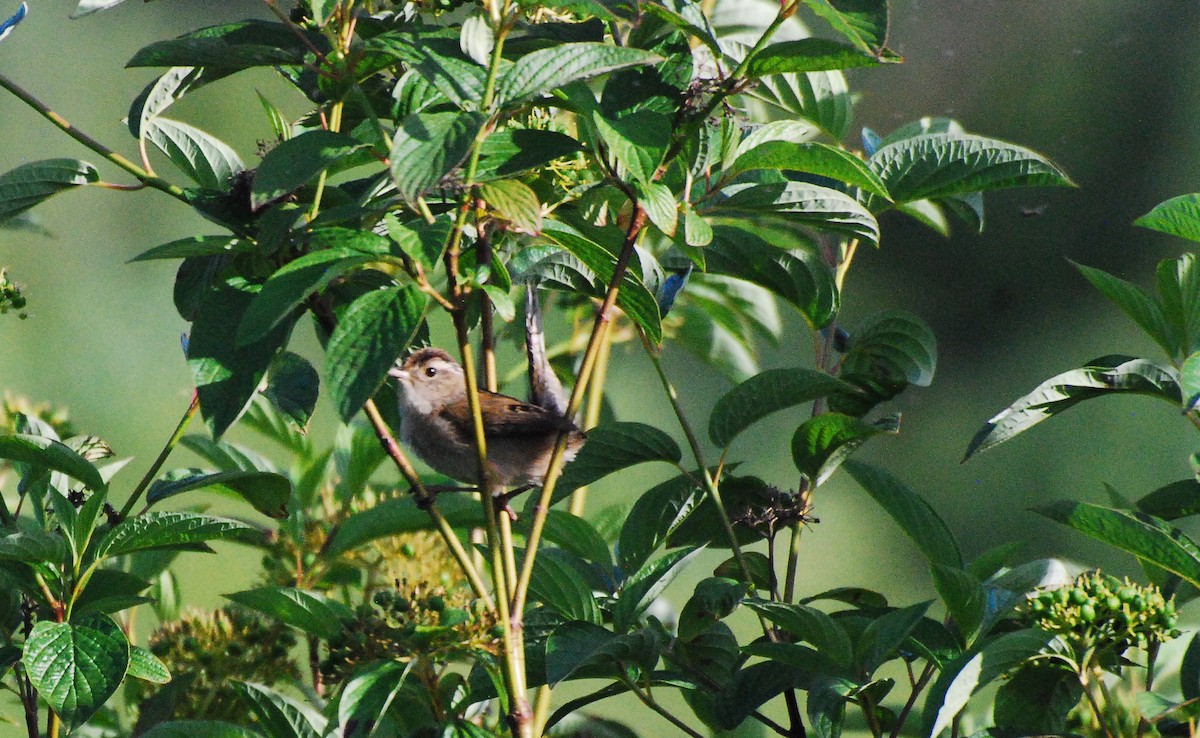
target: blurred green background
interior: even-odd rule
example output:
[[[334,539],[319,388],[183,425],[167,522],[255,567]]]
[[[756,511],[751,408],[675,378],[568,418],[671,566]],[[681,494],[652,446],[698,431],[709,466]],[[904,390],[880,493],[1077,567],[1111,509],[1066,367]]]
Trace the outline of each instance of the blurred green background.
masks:
[[[902,394],[903,432],[864,449],[862,458],[887,466],[929,499],[959,537],[968,557],[1013,538],[1026,541],[1025,556],[1063,556],[1126,573],[1132,563],[1027,512],[1032,505],[1066,496],[1104,502],[1103,482],[1133,498],[1189,474],[1186,456],[1196,449],[1190,427],[1175,409],[1143,399],[1108,399],[1085,405],[1015,441],[960,465],[968,441],[985,420],[1044,379],[1108,352],[1157,356],[1155,347],[1087,285],[1066,260],[1097,266],[1148,287],[1156,261],[1178,255],[1187,244],[1132,227],[1130,222],[1164,199],[1200,189],[1200,128],[1194,125],[1200,80],[1200,6],[1191,0],[1104,3],[1032,0],[895,0],[890,44],[907,63],[849,73],[851,88],[861,94],[853,131],[867,125],[882,134],[921,115],[952,115],[974,132],[1027,145],[1058,162],[1080,184],[1076,190],[1019,190],[988,196],[986,230],[979,236],[960,227],[948,240],[898,216],[884,217],[881,249],[859,255],[848,282],[842,321],[849,326],[883,308],[904,308],[925,318],[939,339],[939,367],[933,386]],[[172,239],[216,230],[157,191],[126,193],[89,188],[53,199],[34,211],[52,237],[0,230],[0,262],[29,293],[31,318],[0,317],[0,389],[69,407],[75,427],[107,439],[121,456],[137,457],[115,486],[117,496],[126,493],[166,439],[188,402],[191,384],[178,341],[186,326],[171,305],[174,262],[125,263],[139,252]],[[83,19],[67,20],[75,2],[31,0],[30,17],[0,47],[0,70],[101,141],[135,159],[135,146],[122,122],[132,99],[156,73],[122,66],[139,47],[207,24],[265,14],[262,2],[201,0],[135,1]],[[821,490],[802,556],[802,592],[842,585],[877,587],[902,604],[932,595],[922,559],[865,495],[842,477]],[[290,113],[303,105],[265,71],[211,85],[178,105],[174,114],[229,141],[249,164],[271,129],[253,92],[256,88]],[[0,172],[32,160],[69,155],[98,163],[106,181],[129,183],[129,178],[56,130],[11,96],[0,94]],[[213,607],[222,593],[250,586],[258,556],[228,545],[215,557],[183,556],[180,575],[192,603]],[[618,415],[675,430],[665,402],[654,392],[645,356],[622,348],[613,377]],[[739,440],[734,452],[753,459],[744,469],[784,486],[795,485],[787,444],[800,414],[776,416]],[[683,352],[667,348],[666,359],[698,426],[727,383],[705,372]],[[810,361],[810,337],[793,325],[783,345],[765,352],[764,366],[797,366]],[[652,478],[628,475],[599,488],[593,503],[626,502]],[[315,433],[327,439],[333,412],[324,404]],[[302,335],[299,351],[318,358],[311,336]],[[175,174],[160,157],[154,161],[169,178]]]

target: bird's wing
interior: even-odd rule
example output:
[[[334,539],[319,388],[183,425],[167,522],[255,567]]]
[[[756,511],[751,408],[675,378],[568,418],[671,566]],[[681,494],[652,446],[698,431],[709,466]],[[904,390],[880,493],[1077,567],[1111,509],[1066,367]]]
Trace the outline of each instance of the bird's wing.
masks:
[[[500,394],[481,390],[480,394],[488,404],[497,409],[490,420],[487,436],[510,436],[546,434],[556,431],[569,431],[576,428],[569,420],[541,407]],[[443,407],[440,414],[448,421],[466,438],[473,438],[472,419],[466,400]]]

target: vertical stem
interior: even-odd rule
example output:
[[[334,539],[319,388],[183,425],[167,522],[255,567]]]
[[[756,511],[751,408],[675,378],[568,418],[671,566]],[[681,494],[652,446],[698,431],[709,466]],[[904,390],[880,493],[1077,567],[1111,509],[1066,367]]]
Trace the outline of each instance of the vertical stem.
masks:
[[[545,731],[545,725],[550,715],[550,711],[552,707],[552,691],[549,685],[543,684],[537,688],[533,702],[533,715],[532,719],[533,733],[536,736],[541,736]]]
[[[584,430],[590,430],[598,424],[602,408],[603,395],[611,353],[612,343],[610,334],[606,333],[602,340],[593,380],[589,388],[587,406],[583,424]],[[582,517],[585,511],[587,495],[587,486],[583,486],[574,491],[571,498],[569,509],[570,514]]]
[[[121,510],[119,516],[123,519],[128,516],[139,499],[157,475],[162,466],[180,440],[191,420],[199,409],[198,392],[194,390],[190,403],[167,442],[142,478]]]

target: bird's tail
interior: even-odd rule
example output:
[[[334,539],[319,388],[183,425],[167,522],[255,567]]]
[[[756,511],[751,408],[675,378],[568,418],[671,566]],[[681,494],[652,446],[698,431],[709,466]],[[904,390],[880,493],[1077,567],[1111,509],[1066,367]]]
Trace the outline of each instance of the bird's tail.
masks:
[[[546,354],[545,340],[541,310],[535,284],[531,281],[526,286],[526,348],[529,371],[530,390],[529,402],[565,417],[567,408],[567,398],[563,386],[551,367]]]

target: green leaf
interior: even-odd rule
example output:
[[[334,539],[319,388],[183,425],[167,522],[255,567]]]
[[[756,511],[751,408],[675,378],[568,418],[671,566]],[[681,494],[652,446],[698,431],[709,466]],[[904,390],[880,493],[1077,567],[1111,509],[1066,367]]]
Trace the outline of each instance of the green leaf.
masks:
[[[1064,500],[1033,509],[1040,514],[1167,570],[1196,586],[1200,586],[1200,549],[1192,539],[1165,521],[1144,513],[1113,509],[1091,504]]]
[[[1200,482],[1193,477],[1166,485],[1151,492],[1137,501],[1136,506],[1139,511],[1166,520],[1171,520],[1200,514]]]
[[[580,142],[565,134],[556,131],[536,129],[505,128],[489,135],[480,147],[481,157],[476,173],[476,180],[482,182],[494,179],[508,178],[542,167],[556,159],[572,155],[582,150]]]
[[[652,224],[669,237],[673,237],[677,228],[679,205],[674,194],[668,186],[658,182],[644,183],[639,182],[635,184],[639,201]]]
[[[885,470],[852,460],[844,462],[844,467],[850,474],[892,518],[921,551],[931,563],[961,568],[963,562],[957,543],[948,527],[928,502],[902,482]]]
[[[680,612],[678,624],[678,639],[685,641],[690,641],[708,631],[711,625],[733,613],[740,604],[749,586],[732,578],[716,577],[709,577],[697,583],[693,592]]]
[[[937,563],[931,563],[931,573],[936,590],[963,639],[966,644],[970,642],[983,621],[989,593],[985,589],[977,577],[960,568]]]
[[[0,175],[0,223],[7,221],[24,212],[52,196],[66,190],[100,181],[99,173],[93,165],[79,160],[62,158],[46,160],[24,164]]]
[[[172,119],[157,116],[144,122],[141,132],[143,136],[157,147],[187,176],[203,188],[220,191],[229,191],[231,178],[245,169],[245,165],[235,151],[222,141],[200,129]]]
[[[481,198],[504,219],[516,226],[522,231],[534,235],[540,233],[542,226],[543,208],[538,196],[529,186],[517,180],[498,180],[481,184],[479,189]]]
[[[307,48],[302,40],[283,24],[252,20],[201,29],[172,40],[155,42],[140,49],[125,66],[130,67],[164,66],[171,67],[207,67],[232,71],[256,66],[301,65]],[[319,43],[324,41],[318,34],[309,37]]]
[[[999,413],[984,425],[971,442],[964,458],[1003,443],[1033,426],[1086,400],[1114,393],[1143,394],[1164,399],[1178,406],[1183,401],[1177,375],[1173,368],[1142,359],[1118,355],[1099,358],[1078,369],[1063,373],[1046,381]]]
[[[461,51],[457,32],[451,38],[438,29],[423,29],[418,33],[403,31],[391,31],[383,33],[365,41],[363,45],[365,49],[383,51],[402,61],[417,72],[448,99],[460,108],[476,107],[482,97],[486,82],[486,70],[472,60],[465,58]]]
[[[570,678],[625,676],[626,670],[638,666],[647,671],[653,668],[662,646],[657,635],[652,630],[643,630],[625,635],[618,635],[597,625],[585,622],[569,622],[558,626],[546,641],[546,682],[552,686]]]
[[[853,185],[880,197],[890,199],[885,184],[863,160],[842,149],[825,144],[812,142],[799,143],[771,140],[762,143],[738,155],[731,166],[722,173],[724,177],[731,178],[747,171],[764,170],[791,170],[823,176]]]
[[[98,710],[116,691],[126,673],[130,661],[129,644],[120,628],[107,615],[91,615],[72,623],[61,623],[45,620],[36,623],[24,644],[22,662],[32,686],[69,728],[82,724]]]
[[[161,259],[166,259],[213,256],[225,254],[250,253],[257,247],[252,241],[242,239],[232,236],[198,236],[175,240],[143,252],[128,262],[134,262]]]
[[[548,549],[541,551],[535,560],[529,587],[530,598],[543,603],[567,620],[584,621],[599,625],[602,621],[601,612],[591,589],[579,572],[579,568],[584,565],[580,559],[577,566],[570,561],[573,555],[562,549]]]
[[[634,422],[613,422],[598,426],[588,431],[588,440],[572,462],[566,466],[556,488],[556,496],[560,493],[564,495],[622,469],[642,463],[656,461],[678,464],[682,458],[682,452],[676,442],[664,432],[652,426]]]
[[[715,727],[724,730],[733,730],[765,703],[787,690],[797,686],[797,675],[794,669],[772,661],[754,664],[739,671],[731,684],[716,695],[714,709]]]
[[[370,738],[381,716],[385,715],[406,683],[409,673],[418,662],[414,659],[405,664],[392,661],[374,662],[357,671],[347,682],[337,703],[338,728],[335,734],[347,738]]]
[[[107,533],[97,545],[96,559],[109,558],[140,550],[173,547],[182,547],[214,540],[242,539],[259,533],[256,528],[240,521],[190,512],[151,512],[122,522]]]
[[[615,273],[616,255],[606,249],[602,245],[583,236],[558,221],[547,220],[544,224],[543,236],[560,245],[580,260],[606,285],[610,284]],[[656,300],[639,278],[628,268],[620,284],[617,304],[628,316],[644,330],[651,342],[656,344],[662,341],[661,318]]]
[[[73,605],[72,617],[77,619],[80,615],[93,612],[108,613],[116,612],[138,604],[153,601],[141,594],[150,587],[150,583],[141,577],[118,569],[100,568],[93,572],[84,589],[76,598]]]
[[[171,675],[166,665],[148,649],[137,646],[131,646],[129,665],[127,675],[155,684],[164,684],[171,681]]]
[[[787,118],[801,118],[812,123],[835,140],[843,140],[850,128],[853,99],[844,76],[840,71],[831,70],[796,74],[779,74],[760,78],[758,84],[748,89],[743,96],[764,104],[777,116],[781,113]]]
[[[1180,390],[1182,397],[1182,405],[1185,412],[1195,409],[1200,402],[1200,351],[1187,357],[1180,369]]]
[[[598,134],[616,161],[625,167],[633,180],[645,184],[653,183],[653,175],[665,154],[672,130],[670,118],[666,115],[652,110],[638,110],[613,119],[606,118],[597,110],[591,118]]]
[[[263,159],[256,172],[251,193],[251,207],[257,210],[301,187],[346,157],[369,146],[346,134],[319,129],[303,133],[274,147]]]
[[[871,621],[858,640],[856,647],[856,656],[863,672],[871,674],[881,665],[892,657],[922,620],[932,601],[926,601],[903,608],[893,610]]]
[[[604,43],[581,42],[561,44],[532,52],[518,59],[501,77],[496,86],[496,103],[499,108],[510,107],[573,82],[586,79],[618,69],[662,62],[661,56],[643,50]]]
[[[342,632],[342,620],[351,618],[352,614],[346,606],[336,601],[300,589],[284,587],[262,587],[224,595],[225,598],[245,607],[258,611],[309,634],[325,640],[333,639]]]
[[[169,107],[188,93],[228,75],[232,70],[217,69],[212,67],[195,67],[185,66],[170,69],[148,85],[132,103],[127,118],[127,124],[132,135],[136,138],[142,138],[147,121],[161,114]]]
[[[879,240],[879,226],[874,216],[860,203],[848,194],[829,188],[802,182],[775,182],[756,184],[739,184],[726,187],[724,192],[729,197],[718,202],[704,214],[719,215],[731,214],[757,216],[770,215],[818,229],[842,233],[876,246]]]
[[[1157,205],[1149,212],[1134,221],[1135,225],[1194,241],[1200,243],[1200,194],[1188,194],[1169,199]]]
[[[546,516],[544,526],[543,537],[549,541],[589,562],[608,567],[612,565],[612,556],[607,543],[593,525],[582,518],[562,510],[551,509]],[[532,521],[530,517],[525,517],[531,522],[523,526],[523,530],[527,530]]]
[[[668,537],[696,508],[704,498],[704,494],[690,475],[680,475],[659,484],[639,496],[626,517],[618,541],[619,562],[623,571],[632,572],[642,569],[656,550]]]
[[[95,466],[69,447],[58,441],[38,435],[13,434],[0,436],[0,458],[63,473],[82,482],[91,490],[100,491],[106,489],[106,485]]]
[[[1200,268],[1197,264],[1195,254],[1185,253],[1177,259],[1160,261],[1157,268],[1157,283],[1164,315],[1178,342],[1180,355],[1187,356],[1199,347],[1200,341]]]
[[[700,547],[693,547],[670,552],[655,560],[644,565],[625,581],[618,596],[617,604],[613,612],[614,626],[618,631],[625,631],[631,628],[640,617],[692,560],[696,558],[704,549]],[[622,558],[626,554],[622,551]]]
[[[55,565],[65,562],[67,554],[67,546],[62,535],[58,533],[50,533],[31,526],[28,530],[9,533],[0,538],[0,561],[15,561],[29,563],[43,563]]]
[[[1045,661],[1024,666],[1002,683],[997,692],[992,716],[998,726],[1031,735],[1057,735],[1067,733],[1068,713],[1079,704],[1083,689],[1078,675],[1060,663]]]
[[[432,529],[433,523],[428,512],[418,506],[410,495],[402,498],[389,500],[362,511],[351,514],[336,528],[322,552],[324,557],[334,557],[378,538],[417,531]],[[457,528],[480,527],[483,523],[482,511],[477,501],[469,499],[466,495],[445,495],[435,503],[451,525]]]
[[[815,38],[806,38],[779,42],[768,45],[753,57],[745,71],[746,76],[751,78],[784,73],[802,73],[878,65],[881,60],[849,45],[825,39]]]
[[[1071,180],[1054,164],[1040,154],[1025,148],[997,140],[962,133],[928,133],[901,140],[881,147],[867,162],[884,182],[894,201],[900,203],[1015,187],[1048,186],[1073,186]]]
[[[287,428],[278,428],[283,432],[275,436],[285,445],[304,451],[310,447],[305,435],[308,422],[313,414],[319,393],[320,380],[316,370],[305,358],[285,350],[277,356],[269,368],[267,386],[261,393],[270,402],[287,424]]]
[[[347,423],[378,390],[393,363],[412,343],[422,326],[428,298],[414,286],[387,288],[366,293],[354,300],[342,316],[326,347],[325,375],[332,398],[342,420]]]
[[[1179,670],[1180,689],[1185,700],[1193,700],[1200,697],[1200,634],[1192,636],[1182,658]]]
[[[269,472],[257,471],[229,471],[214,473],[195,473],[191,469],[185,476],[155,480],[147,492],[147,504],[154,504],[169,497],[189,491],[208,489],[241,497],[264,515],[277,518],[285,518],[288,514],[287,506],[292,490],[291,481],[285,476]]]
[[[1132,319],[1157,343],[1172,357],[1179,353],[1179,337],[1175,335],[1173,326],[1168,322],[1161,305],[1154,297],[1138,286],[1101,270],[1071,262],[1091,284]]]
[[[320,738],[324,732],[324,719],[306,706],[302,706],[290,698],[264,685],[243,681],[231,680],[227,683],[239,695],[249,708],[250,712],[271,738]]]
[[[879,313],[862,324],[851,334],[842,367],[842,376],[856,374],[875,377],[887,381],[900,381],[919,386],[930,386],[935,372],[937,347],[935,335],[921,319],[904,311],[895,310]]]
[[[824,373],[802,368],[783,368],[764,371],[740,384],[718,399],[710,417],[709,437],[720,448],[726,448],[737,435],[753,424],[774,412],[835,394],[853,392],[853,388],[836,378]]]
[[[196,386],[202,412],[214,437],[219,437],[235,422],[252,399],[273,359],[285,344],[295,322],[291,319],[278,321],[270,331],[254,342],[239,345],[235,340],[239,324],[244,320],[260,291],[260,286],[247,283],[236,277],[206,291],[195,315],[187,347],[187,361]]]
[[[486,121],[485,114],[469,112],[442,112],[411,115],[403,119],[395,132],[390,156],[392,177],[403,200],[411,204],[435,186],[466,159],[472,145]]]
[[[873,436],[883,433],[897,433],[899,428],[899,415],[892,415],[869,423],[840,413],[826,413],[807,420],[797,428],[792,440],[792,457],[797,469],[811,480],[814,486],[820,485],[863,443]]]
[[[216,721],[182,720],[163,722],[158,724],[141,734],[141,738],[264,738],[259,734],[249,729],[234,724]]]
[[[806,4],[819,16],[828,22],[832,28],[852,42],[855,46],[864,52],[879,57],[886,62],[900,60],[886,48],[888,33],[888,0],[805,0]]]
[[[759,613],[794,637],[796,641],[807,642],[840,667],[850,667],[853,657],[853,648],[849,637],[844,628],[826,613],[806,605],[748,599],[745,603],[749,608]]]

